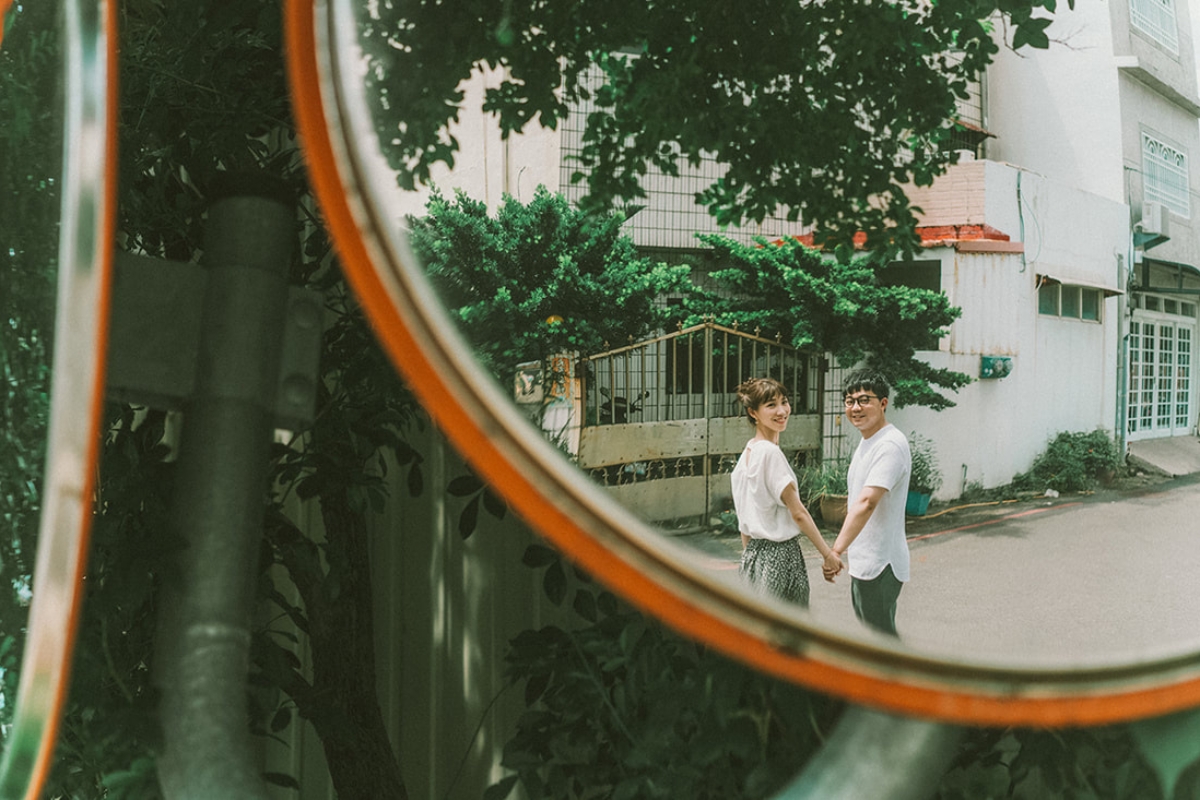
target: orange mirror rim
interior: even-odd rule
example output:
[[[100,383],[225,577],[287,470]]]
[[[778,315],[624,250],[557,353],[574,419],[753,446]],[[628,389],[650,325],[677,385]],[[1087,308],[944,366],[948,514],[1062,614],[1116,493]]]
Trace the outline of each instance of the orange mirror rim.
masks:
[[[581,474],[561,474],[561,454],[534,436],[503,394],[472,366],[469,351],[439,306],[435,295],[371,204],[366,167],[358,163],[346,125],[349,109],[337,86],[332,27],[336,8],[321,0],[287,0],[286,17],[289,79],[301,140],[312,183],[343,268],[386,352],[449,441],[534,530],[618,594],[678,631],[766,673],[858,703],[900,713],[965,724],[1063,726],[1100,724],[1151,716],[1200,704],[1200,654],[1193,651],[1119,663],[1048,669],[935,659],[871,637],[839,634],[759,603],[741,592],[680,565],[679,550],[669,543],[656,543],[647,526],[603,497]]]
[[[69,682],[71,661],[80,618],[104,398],[104,370],[114,234],[117,146],[117,82],[116,5],[112,0],[70,0],[64,4],[63,52],[66,77],[62,201],[50,419],[33,590],[13,721],[0,771],[0,790],[6,796],[39,797],[49,771]]]

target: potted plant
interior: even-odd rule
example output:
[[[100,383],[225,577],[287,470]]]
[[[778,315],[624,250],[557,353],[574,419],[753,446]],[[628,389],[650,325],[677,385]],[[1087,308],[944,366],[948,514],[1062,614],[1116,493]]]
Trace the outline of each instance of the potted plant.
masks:
[[[910,436],[909,441],[912,460],[909,491],[906,506],[906,513],[913,516],[921,516],[925,514],[932,496],[942,485],[942,475],[939,467],[933,442],[927,438],[915,433]]]
[[[845,518],[847,498],[847,465],[833,461],[802,468],[798,476],[798,487],[801,500],[811,512],[819,509],[822,519],[829,522],[839,523]]]

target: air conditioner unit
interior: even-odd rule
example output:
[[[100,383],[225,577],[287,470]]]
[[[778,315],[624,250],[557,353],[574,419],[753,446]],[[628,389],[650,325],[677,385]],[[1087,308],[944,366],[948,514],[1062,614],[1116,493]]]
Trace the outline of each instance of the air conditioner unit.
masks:
[[[1149,201],[1143,203],[1142,218],[1134,227],[1134,246],[1147,250],[1169,240],[1169,224],[1170,212],[1162,203]]]
[[[1159,202],[1146,202],[1143,205],[1142,218],[1140,226],[1142,234],[1159,235],[1168,235],[1169,211]]]

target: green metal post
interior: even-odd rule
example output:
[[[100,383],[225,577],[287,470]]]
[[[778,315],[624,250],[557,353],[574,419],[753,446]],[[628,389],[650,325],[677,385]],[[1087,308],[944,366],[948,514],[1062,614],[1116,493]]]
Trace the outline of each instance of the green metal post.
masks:
[[[866,796],[876,800],[925,800],[931,795],[953,759],[964,729],[957,726],[892,715],[852,705],[846,711],[832,734],[797,779],[772,800],[860,800]]]
[[[172,500],[170,537],[181,548],[172,574],[164,575],[156,654],[156,680],[162,692],[160,708],[165,748],[157,766],[162,787],[169,800],[258,800],[267,796],[255,760],[247,722],[247,679],[252,615],[273,428],[272,411],[279,372],[287,298],[287,272],[295,236],[295,206],[284,188],[261,176],[229,178],[211,196],[203,259],[207,274],[194,394],[185,402],[176,489]]]

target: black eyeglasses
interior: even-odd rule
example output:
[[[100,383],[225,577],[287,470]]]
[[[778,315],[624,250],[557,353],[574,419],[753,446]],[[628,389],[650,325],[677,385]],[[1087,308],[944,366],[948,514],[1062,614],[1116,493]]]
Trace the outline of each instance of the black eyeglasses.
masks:
[[[858,406],[865,407],[869,405],[871,400],[878,399],[878,397],[873,395],[861,395],[853,397],[844,397],[844,406],[848,409]]]

